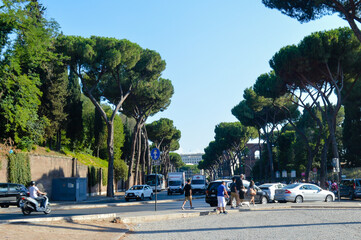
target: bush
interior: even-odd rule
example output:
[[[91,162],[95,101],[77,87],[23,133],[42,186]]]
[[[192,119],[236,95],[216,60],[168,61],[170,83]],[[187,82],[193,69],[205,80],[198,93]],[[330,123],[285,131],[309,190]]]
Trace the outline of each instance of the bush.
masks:
[[[21,184],[26,185],[31,181],[31,175],[30,162],[28,154],[24,153],[13,153],[8,155],[8,182]]]
[[[107,169],[102,168],[102,185],[105,186],[107,185],[108,176],[108,172]]]

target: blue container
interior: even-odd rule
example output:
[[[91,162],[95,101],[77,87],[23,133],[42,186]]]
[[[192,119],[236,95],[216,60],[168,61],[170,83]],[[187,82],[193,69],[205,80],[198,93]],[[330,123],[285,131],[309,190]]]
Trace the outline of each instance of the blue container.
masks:
[[[81,201],[86,200],[87,196],[87,179],[85,178],[57,178],[52,180],[52,200],[57,201]]]

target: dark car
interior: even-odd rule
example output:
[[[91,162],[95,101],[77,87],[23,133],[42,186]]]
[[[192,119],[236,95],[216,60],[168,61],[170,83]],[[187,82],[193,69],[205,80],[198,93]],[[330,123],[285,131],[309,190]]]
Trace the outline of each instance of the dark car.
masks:
[[[339,191],[340,189],[340,196],[343,197],[347,197],[351,200],[355,199],[356,198],[361,198],[361,179],[342,179],[344,180],[341,180]]]
[[[0,183],[0,207],[2,208],[6,208],[10,206],[11,205],[19,206],[19,200],[20,200],[22,196],[29,196],[29,192],[27,188],[23,185],[19,184],[7,183]]]
[[[230,197],[230,185],[232,181],[227,179],[225,180],[218,180],[211,182],[208,186],[206,193],[205,201],[212,206],[212,207],[217,206],[218,201],[217,200],[217,189],[220,184],[224,181],[226,182],[226,188],[229,195]],[[255,197],[255,202],[258,203],[264,204],[268,203],[269,199],[268,195],[266,193],[256,186],[257,191],[257,195]],[[246,189],[247,189],[249,185],[249,181],[245,180],[243,180],[243,184]],[[250,199],[250,195],[249,197],[246,193],[244,201],[249,201]],[[231,204],[230,200],[226,203],[229,205]]]

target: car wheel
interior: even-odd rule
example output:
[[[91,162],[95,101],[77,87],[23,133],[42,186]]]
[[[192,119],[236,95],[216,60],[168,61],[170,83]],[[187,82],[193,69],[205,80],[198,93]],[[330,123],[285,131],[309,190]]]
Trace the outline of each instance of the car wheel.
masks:
[[[144,195],[142,193],[140,200],[144,201],[142,200],[144,200]]]
[[[153,196],[153,194],[152,192],[149,198],[149,200],[152,200]]]
[[[303,201],[303,197],[299,195],[295,198],[295,203],[302,203]]]
[[[333,201],[333,197],[331,195],[327,195],[325,201],[326,202],[332,202]]]
[[[267,204],[268,202],[268,201],[267,197],[263,196],[261,199],[260,203],[263,204]]]
[[[3,205],[1,205],[1,208],[9,208],[9,205],[7,204]]]

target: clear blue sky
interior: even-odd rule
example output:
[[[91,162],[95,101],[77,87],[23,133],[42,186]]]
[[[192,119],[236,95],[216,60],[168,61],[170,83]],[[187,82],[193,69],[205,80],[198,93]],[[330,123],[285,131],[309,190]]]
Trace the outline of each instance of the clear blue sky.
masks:
[[[238,120],[231,114],[231,109],[241,101],[244,89],[252,86],[259,75],[271,71],[268,62],[279,49],[287,45],[296,44],[312,32],[332,29],[343,26],[348,24],[336,15],[307,23],[302,25],[294,19],[281,14],[279,11],[266,8],[259,0],[184,0],[180,1],[172,0],[57,0],[39,0],[47,7],[46,18],[53,18],[60,24],[62,32],[67,35],[77,35],[87,37],[94,35],[127,39],[138,44],[142,47],[157,51],[167,63],[167,67],[162,77],[170,79],[174,85],[175,91],[170,107],[164,112],[156,115],[147,121],[150,122],[165,117],[173,120],[175,125],[182,133],[180,153],[190,153],[203,152],[204,148],[214,139],[214,127],[221,122],[233,122]]]

